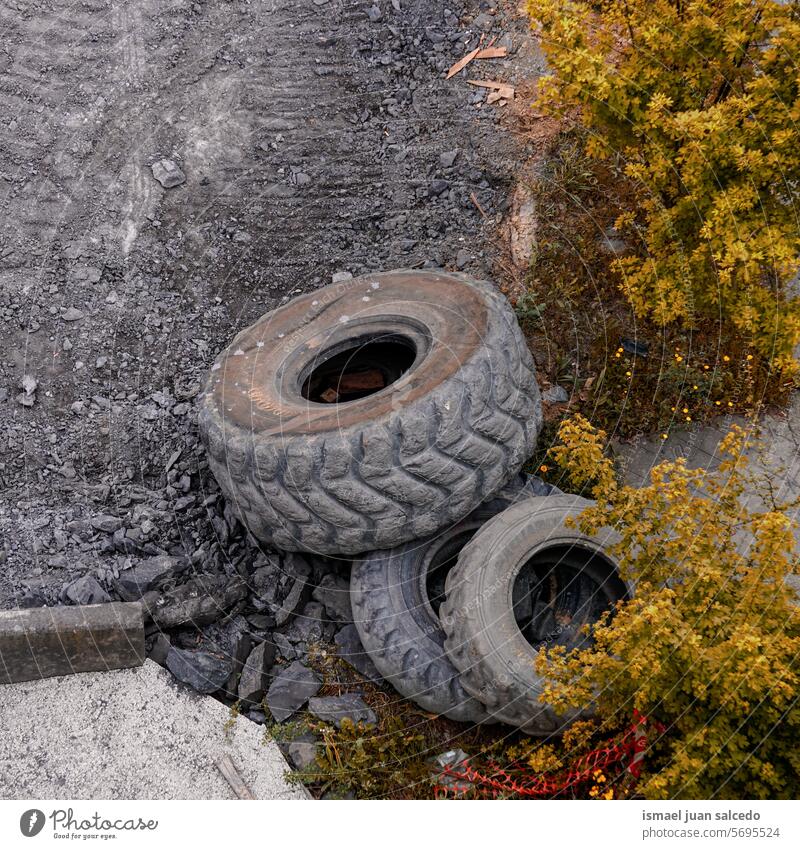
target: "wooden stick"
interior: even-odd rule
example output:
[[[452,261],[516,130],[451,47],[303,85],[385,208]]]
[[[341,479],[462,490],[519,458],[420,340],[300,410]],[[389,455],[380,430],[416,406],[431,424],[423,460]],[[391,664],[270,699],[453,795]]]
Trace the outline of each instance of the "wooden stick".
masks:
[[[226,754],[219,759],[216,763],[218,769],[238,798],[242,800],[254,800],[255,798],[250,789],[242,778],[230,756]]]
[[[473,203],[483,218],[487,218],[487,214],[482,207],[474,193],[475,192],[470,192],[470,198]]]
[[[449,79],[460,71],[470,63],[475,58],[476,58],[481,51],[480,46],[463,57],[450,67],[445,79]]]
[[[504,58],[508,56],[508,51],[506,47],[494,47],[490,46],[480,50],[475,58],[479,60],[484,59]]]

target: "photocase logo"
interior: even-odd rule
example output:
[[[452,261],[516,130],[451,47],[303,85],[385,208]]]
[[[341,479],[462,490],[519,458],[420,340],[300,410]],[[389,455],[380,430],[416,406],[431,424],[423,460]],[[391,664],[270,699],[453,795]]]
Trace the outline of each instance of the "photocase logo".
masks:
[[[32,837],[38,835],[45,825],[45,815],[41,810],[35,809],[30,809],[22,814],[20,821],[20,828],[23,835],[28,837]]]

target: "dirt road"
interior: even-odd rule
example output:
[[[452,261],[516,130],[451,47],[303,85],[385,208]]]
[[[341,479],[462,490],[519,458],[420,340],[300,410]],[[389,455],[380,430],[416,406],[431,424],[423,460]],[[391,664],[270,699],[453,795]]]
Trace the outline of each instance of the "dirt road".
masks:
[[[74,578],[88,574],[113,596],[113,579],[136,559],[166,552],[190,557],[198,568],[231,570],[247,543],[217,496],[197,443],[192,400],[214,354],[243,326],[295,294],[330,282],[332,273],[429,265],[492,275],[492,232],[503,209],[519,152],[511,135],[498,129],[498,111],[460,76],[445,82],[444,71],[486,32],[512,47],[512,62],[482,64],[483,76],[530,74],[538,59],[524,42],[524,22],[485,13],[489,3],[444,4],[428,0],[361,2],[298,0],[187,2],[183,0],[42,0],[35,2],[0,3],[0,187],[4,209],[0,234],[0,606],[58,602]],[[152,164],[166,158],[185,173],[185,183],[166,190],[153,178]]]

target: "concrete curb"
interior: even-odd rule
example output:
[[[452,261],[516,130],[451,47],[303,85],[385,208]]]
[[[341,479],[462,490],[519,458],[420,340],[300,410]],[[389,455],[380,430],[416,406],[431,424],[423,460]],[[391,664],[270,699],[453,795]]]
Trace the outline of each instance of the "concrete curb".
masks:
[[[81,672],[103,671],[141,666],[145,658],[143,618],[141,604],[137,602],[0,611],[0,684],[28,681]]]

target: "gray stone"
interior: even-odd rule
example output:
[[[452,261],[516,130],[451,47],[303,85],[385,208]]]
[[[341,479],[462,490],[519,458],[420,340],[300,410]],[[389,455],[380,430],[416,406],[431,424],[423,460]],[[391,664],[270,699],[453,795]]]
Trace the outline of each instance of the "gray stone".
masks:
[[[481,13],[474,18],[474,26],[478,29],[485,31],[489,31],[494,25],[494,17],[486,13]]]
[[[603,235],[599,241],[599,247],[604,253],[615,256],[620,256],[630,251],[630,247],[626,241],[620,237],[619,233],[613,226],[605,230]]]
[[[464,249],[462,249],[457,252],[456,259],[456,266],[459,270],[463,270],[469,263],[471,258],[469,252]]]
[[[226,684],[234,666],[231,661],[204,651],[191,651],[171,647],[166,659],[166,666],[178,680],[190,686],[198,692],[203,693],[212,693],[221,689]]]
[[[300,576],[295,578],[288,594],[281,604],[272,606],[272,610],[275,616],[276,626],[280,627],[288,622],[303,606],[304,600],[307,596],[303,593],[306,587],[306,577]]]
[[[67,523],[65,526],[67,532],[81,540],[88,541],[93,535],[93,529],[91,525],[87,520],[81,519],[77,519]]]
[[[159,555],[140,562],[135,566],[121,573],[119,579],[115,582],[115,586],[121,596],[127,600],[133,600],[141,598],[144,593],[154,588],[167,579],[175,576],[188,567],[189,561],[185,558],[166,555]]]
[[[238,698],[243,702],[250,704],[257,704],[261,702],[266,692],[269,673],[274,663],[275,657],[275,646],[271,643],[264,641],[255,647],[250,653],[243,667],[239,681],[238,690]]]
[[[163,187],[168,189],[180,185],[185,182],[186,178],[184,173],[178,165],[171,160],[167,159],[161,159],[151,166],[152,172],[154,177]]]
[[[147,613],[155,624],[162,628],[172,628],[208,625],[218,620],[239,601],[247,596],[247,587],[241,579],[221,576],[199,576],[168,592],[157,594],[154,600],[149,597],[150,593],[143,596]]]
[[[453,166],[459,154],[459,149],[453,149],[453,150],[444,152],[440,154],[439,159],[440,165],[444,168],[448,168]]]
[[[307,735],[312,739],[297,739],[290,742],[287,747],[286,751],[289,759],[293,766],[298,770],[303,770],[315,763],[318,746],[312,735]]]
[[[279,672],[269,688],[266,699],[267,704],[274,719],[278,722],[282,722],[290,717],[318,692],[322,685],[320,678],[310,669],[300,662],[296,661]]]
[[[78,321],[84,318],[84,313],[80,310],[75,307],[68,307],[61,317],[63,321],[72,322]]]
[[[122,527],[123,521],[118,517],[106,514],[100,514],[89,519],[89,522],[93,528],[102,532],[112,534]]]
[[[64,592],[65,597],[74,604],[79,605],[90,605],[103,604],[111,601],[110,596],[94,577],[86,575],[69,584],[66,588]]]
[[[376,4],[367,9],[367,15],[370,21],[374,23],[379,22],[382,18],[382,11]]]
[[[550,404],[567,403],[569,400],[569,395],[563,387],[559,385],[555,385],[542,392],[542,401]]]
[[[290,643],[308,645],[322,641],[326,637],[333,636],[335,626],[327,619],[324,608],[319,602],[308,602],[302,611],[293,621],[286,633]]]
[[[343,720],[347,719],[356,724],[361,723],[374,725],[378,722],[375,713],[366,705],[361,697],[354,693],[345,693],[339,696],[318,697],[309,699],[308,711],[323,721],[332,723],[341,728]]]
[[[137,604],[109,603],[89,606],[21,609],[0,611],[0,684],[85,672],[142,665],[145,656],[144,635],[141,605]]]
[[[352,622],[353,618],[350,597],[349,581],[329,573],[321,579],[318,586],[313,591],[312,596],[315,600],[323,605],[329,618],[338,622]]]
[[[383,680],[381,675],[364,649],[359,636],[356,626],[349,623],[336,634],[335,641],[339,649],[338,655],[371,682],[379,682]]]
[[[159,633],[154,641],[150,650],[147,655],[149,659],[157,663],[162,667],[166,666],[166,660],[171,648],[171,644],[169,639],[164,633]]]
[[[353,274],[349,272],[345,271],[341,271],[333,274],[332,277],[332,283],[335,284],[346,282],[353,279]]]
[[[438,196],[444,193],[449,187],[449,181],[438,178],[431,181],[430,186],[430,192],[431,196]]]
[[[286,636],[280,633],[274,633],[272,637],[274,643],[282,658],[290,661],[297,658],[297,652]]]

